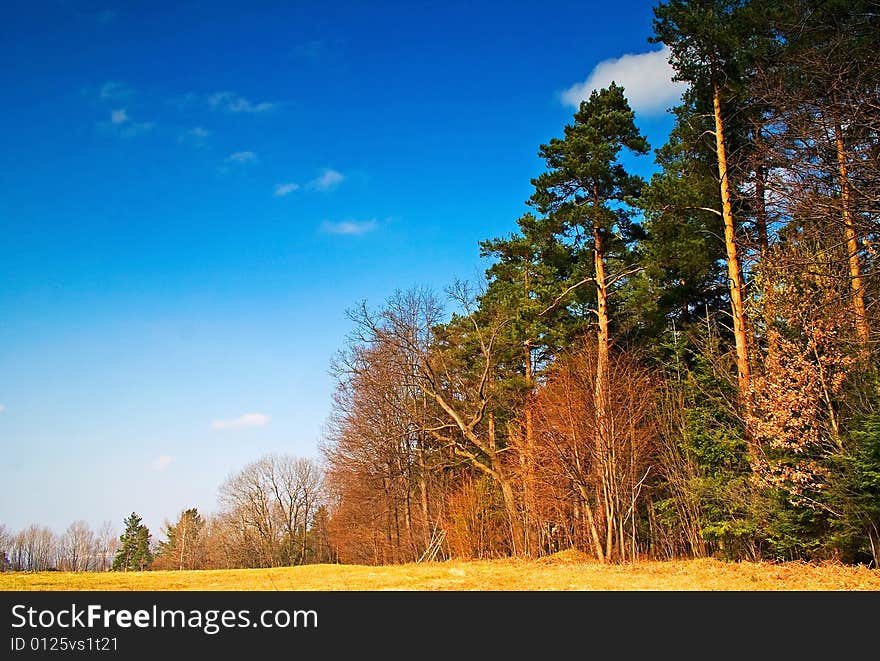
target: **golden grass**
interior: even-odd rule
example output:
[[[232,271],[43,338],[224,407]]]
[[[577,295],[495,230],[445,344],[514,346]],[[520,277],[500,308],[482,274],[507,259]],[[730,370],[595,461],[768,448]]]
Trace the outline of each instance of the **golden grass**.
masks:
[[[252,591],[294,590],[317,591],[411,591],[420,590],[487,591],[495,590],[516,591],[608,591],[880,591],[880,571],[834,564],[770,563],[727,563],[712,559],[669,561],[645,561],[630,565],[616,566],[600,565],[572,551],[537,560],[453,561],[378,567],[351,565],[310,565],[290,568],[112,573],[0,573],[0,591],[47,591],[51,590],[118,591],[134,590],[157,591],[195,590]]]

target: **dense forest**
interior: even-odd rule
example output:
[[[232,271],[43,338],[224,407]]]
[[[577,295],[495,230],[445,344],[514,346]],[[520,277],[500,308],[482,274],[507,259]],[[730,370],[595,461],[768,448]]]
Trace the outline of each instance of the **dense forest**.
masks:
[[[488,267],[482,283],[456,282],[443,293],[405,285],[378,308],[365,302],[348,311],[354,331],[332,366],[337,385],[320,462],[268,455],[233,475],[220,488],[220,512],[205,519],[193,508],[166,526],[158,546],[133,512],[119,540],[76,523],[59,540],[38,526],[14,535],[0,531],[3,564],[14,569],[63,568],[125,569],[272,566],[319,562],[380,564],[451,558],[535,557],[575,548],[602,562],[713,556],[729,559],[826,560],[880,565],[880,389],[878,327],[880,211],[880,4],[870,0],[670,0],[655,5],[652,43],[667,45],[677,78],[688,84],[666,145],[648,145],[621,86],[593,91],[563,128],[538,148],[545,168],[534,175],[528,213],[511,221],[512,233],[479,243]],[[656,172],[647,182],[623,166],[628,154],[649,155],[654,149]],[[92,550],[77,550],[84,536]]]
[[[613,84],[582,102],[571,122],[539,148],[547,167],[533,178],[530,208],[510,235],[486,240],[479,247],[490,262],[484,284],[457,283],[442,295],[419,288],[400,291],[377,309],[362,305],[349,313],[357,329],[334,367],[339,382],[331,431],[325,443],[331,539],[341,562],[390,563],[448,557],[537,556],[575,547],[604,562],[710,555],[734,559],[830,559],[878,564],[880,557],[880,395],[877,367],[878,239],[880,208],[880,5],[866,1],[670,0],[654,7],[654,42],[668,46],[677,78],[688,84],[667,143],[655,149],[657,171],[648,182],[626,171],[622,155],[650,153],[621,87]]]

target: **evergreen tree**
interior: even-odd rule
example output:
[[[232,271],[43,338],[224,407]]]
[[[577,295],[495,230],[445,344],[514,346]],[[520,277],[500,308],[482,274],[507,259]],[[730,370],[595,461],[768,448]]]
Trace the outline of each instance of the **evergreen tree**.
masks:
[[[125,528],[120,538],[120,547],[114,559],[112,567],[113,571],[142,571],[148,568],[153,559],[150,547],[150,533],[147,527],[143,524],[140,516],[133,512],[124,521]]]
[[[675,109],[676,122],[665,145],[656,151],[656,162],[660,169],[643,189],[638,203],[645,212],[644,237],[638,244],[639,263],[645,267],[644,277],[637,281],[628,301],[628,316],[638,317],[650,339],[672,326],[677,331],[686,331],[693,323],[703,323],[707,317],[715,317],[727,303],[727,288],[723,244],[716,238],[723,235],[723,222],[717,210],[717,177],[712,173],[714,150],[710,151],[701,136],[708,127],[706,119],[697,112],[692,103],[686,103]]]
[[[688,82],[690,86],[687,96],[698,111],[712,116],[720,197],[720,215],[723,221],[731,312],[737,359],[738,388],[741,405],[748,410],[751,374],[744,302],[744,278],[737,232],[738,227],[734,215],[734,185],[730,157],[735,134],[728,121],[734,103],[741,101],[739,94],[748,59],[747,28],[751,24],[745,17],[748,4],[745,0],[670,0],[655,6],[654,36],[651,41],[665,43],[672,52],[671,61],[676,71],[676,79]]]
[[[634,116],[621,87],[613,83],[607,88],[593,92],[588,100],[582,102],[572,124],[565,126],[563,139],[555,138],[540,147],[540,155],[545,159],[548,169],[532,181],[535,190],[530,202],[545,216],[552,229],[570,246],[572,267],[568,286],[553,302],[562,303],[566,293],[573,292],[585,303],[584,291],[595,295],[595,307],[589,306],[597,319],[595,375],[593,393],[593,410],[595,414],[595,455],[599,462],[609,462],[605,477],[616,474],[616,442],[610,412],[609,360],[613,295],[639,267],[634,267],[629,245],[639,236],[639,227],[632,222],[632,202],[639,194],[643,181],[627,172],[618,157],[624,149],[636,154],[646,154],[650,146],[634,124]],[[612,485],[606,483],[596,508],[605,512],[607,531],[615,530],[617,513],[612,503]],[[601,559],[612,559],[613,554],[622,552],[622,538],[615,549],[615,537],[609,532]]]
[[[833,523],[834,543],[847,561],[869,560],[875,568],[880,567],[880,413],[874,412],[865,418],[849,435],[847,440],[848,452],[837,457],[831,500],[840,515]]]

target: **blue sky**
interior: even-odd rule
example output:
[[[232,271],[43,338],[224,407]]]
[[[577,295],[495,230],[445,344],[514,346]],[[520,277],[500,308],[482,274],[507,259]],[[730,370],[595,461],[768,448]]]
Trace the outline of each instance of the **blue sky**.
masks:
[[[269,451],[315,457],[332,396],[329,363],[350,330],[344,311],[362,300],[378,306],[395,289],[424,284],[440,289],[456,278],[474,279],[488,266],[478,255],[478,241],[511,232],[541,168],[537,146],[562,132],[579,98],[613,78],[624,85],[652,147],[660,147],[672,122],[664,110],[678,98],[664,56],[649,42],[653,2],[350,2],[126,3],[41,0],[6,3],[0,29],[0,118],[5,132],[0,157],[0,521],[13,530],[35,522],[61,530],[77,519],[120,526],[125,515],[137,510],[157,537],[161,523],[188,506],[213,511],[217,487],[227,475]],[[650,174],[650,157],[632,163],[635,172]]]

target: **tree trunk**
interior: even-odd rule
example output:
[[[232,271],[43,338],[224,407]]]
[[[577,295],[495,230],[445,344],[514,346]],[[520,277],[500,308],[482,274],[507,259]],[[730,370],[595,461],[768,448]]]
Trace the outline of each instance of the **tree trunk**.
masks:
[[[428,548],[432,540],[430,526],[430,521],[427,486],[427,471],[424,459],[424,439],[419,438],[419,448],[417,454],[417,458],[419,470],[419,490],[420,504],[424,529],[424,549]]]
[[[490,450],[491,474],[501,489],[506,512],[509,520],[512,550],[512,556],[522,555],[523,528],[520,521],[520,517],[512,484],[497,453],[495,421],[493,412],[488,412],[488,443]]]
[[[593,548],[598,560],[602,563],[606,563],[606,557],[604,553],[600,536],[589,501],[587,490],[582,484],[578,484],[577,487],[580,494],[590,536]]]
[[[522,550],[523,529],[519,519],[519,514],[514,491],[509,479],[502,475],[498,480],[501,489],[506,511],[510,521],[512,544],[512,556],[521,556]]]
[[[603,239],[600,228],[593,226],[594,244],[595,279],[597,290],[597,314],[598,320],[597,343],[597,361],[594,394],[594,402],[597,421],[597,440],[599,447],[605,447],[605,438],[607,423],[607,381],[609,346],[609,326],[607,300],[606,278],[604,264],[604,250]]]
[[[608,422],[608,373],[609,351],[609,328],[603,236],[600,227],[593,225],[595,279],[597,290],[597,315],[598,319],[596,371],[593,396],[596,422],[595,437],[596,450],[595,456],[599,462],[599,473],[601,481],[601,492],[604,502],[606,533],[604,558],[610,560],[612,556],[612,539],[614,524],[610,478],[613,468],[609,463],[612,459],[609,453]]]
[[[725,138],[724,138],[719,89],[716,82],[713,92],[716,150],[719,172],[722,215],[724,225],[734,337],[735,341],[739,399],[747,414],[751,411],[750,390],[750,370],[743,298],[743,277],[735,237],[735,228],[732,208]]]
[[[835,128],[836,146],[841,202],[842,217],[847,248],[851,287],[853,296],[853,306],[857,335],[860,342],[863,346],[868,344],[869,336],[859,255],[859,244],[852,217],[849,183],[844,142],[841,128],[838,124]]]
[[[525,435],[526,457],[526,472],[524,488],[524,503],[527,516],[526,523],[526,553],[532,555],[538,554],[537,543],[536,525],[537,521],[534,492],[535,480],[535,449],[534,426],[531,396],[533,386],[532,381],[533,375],[532,371],[531,340],[525,340],[525,376],[529,391],[525,405]]]
[[[184,569],[184,565],[185,551],[187,531],[187,522],[185,517],[182,517],[179,526],[182,525],[183,529],[181,538],[180,542],[180,546],[179,569],[182,570]]]
[[[305,557],[307,552],[308,534],[308,524],[310,516],[310,506],[306,504],[303,518],[301,540],[302,540],[300,552],[300,565],[305,564]]]

